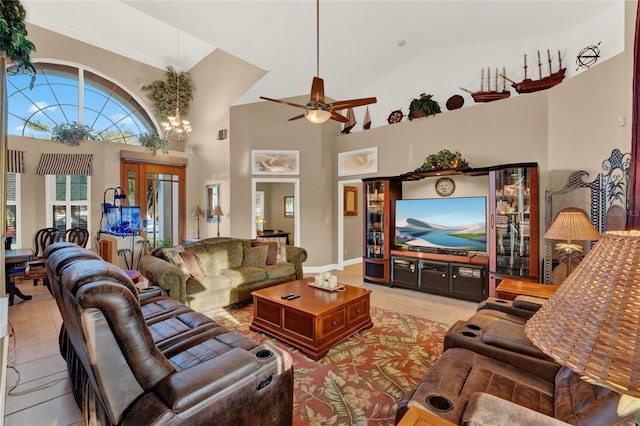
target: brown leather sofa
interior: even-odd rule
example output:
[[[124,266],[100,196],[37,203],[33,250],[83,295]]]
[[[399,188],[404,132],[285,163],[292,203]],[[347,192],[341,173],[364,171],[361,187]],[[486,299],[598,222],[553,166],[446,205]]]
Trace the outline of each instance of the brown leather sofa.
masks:
[[[476,313],[467,321],[458,321],[445,334],[444,353],[430,368],[415,388],[406,394],[399,403],[396,415],[397,424],[410,406],[416,405],[454,424],[485,425],[523,425],[564,424],[601,426],[610,425],[635,425],[633,415],[621,419],[616,412],[620,395],[613,391],[586,383],[567,367],[562,367],[544,354],[524,336],[524,323],[543,302],[521,297],[520,301],[508,302],[497,299],[490,299],[480,304]]]
[[[160,288],[138,290],[124,272],[117,267],[102,260],[94,252],[66,243],[51,245],[45,253],[47,271],[54,296],[63,318],[59,341],[62,356],[66,361],[74,397],[84,416],[85,424],[115,425],[120,424],[146,425],[150,424],[291,425],[293,410],[293,371],[291,357],[285,352],[267,344],[261,344],[241,334],[229,330],[171,298]]]

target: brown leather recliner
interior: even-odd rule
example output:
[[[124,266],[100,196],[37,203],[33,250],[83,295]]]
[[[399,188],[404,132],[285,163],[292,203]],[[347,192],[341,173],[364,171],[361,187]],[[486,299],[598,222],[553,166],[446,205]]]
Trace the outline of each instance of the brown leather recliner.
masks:
[[[550,381],[531,373],[526,365],[517,368],[465,349],[453,348],[447,350],[429,369],[416,388],[405,395],[398,405],[396,424],[400,420],[410,405],[417,405],[455,424],[488,425],[510,425],[567,424],[596,426],[617,425],[631,426],[635,424],[633,416],[619,418],[616,411],[620,396],[614,391],[587,383],[566,367],[559,368],[554,378]]]
[[[524,325],[545,300],[519,296],[514,302],[491,298],[480,303],[476,312],[468,321],[457,321],[445,334],[444,353],[429,369],[416,388],[407,393],[398,404],[396,423],[400,420],[410,405],[417,405],[455,424],[486,425],[546,425],[565,424],[603,426],[608,425],[635,425],[633,416],[619,418],[616,411],[620,395],[608,389],[586,383],[567,367],[562,367],[539,350],[524,334]]]
[[[457,321],[445,334],[443,351],[452,348],[464,348],[516,367],[527,365],[530,372],[552,382],[560,366],[554,360],[539,350],[527,337],[524,332],[524,324],[540,307],[544,299],[519,296],[513,301],[505,301],[501,299],[490,298],[480,303],[475,314],[466,321]]]
[[[95,257],[90,251],[78,247],[53,246],[47,252],[47,272],[63,321],[60,337],[61,352],[67,363],[74,396],[88,424],[152,424],[291,425],[293,409],[293,371],[291,357],[285,352],[268,344],[261,344],[241,334],[229,331],[202,314],[195,312],[156,289],[140,292],[119,268]]]

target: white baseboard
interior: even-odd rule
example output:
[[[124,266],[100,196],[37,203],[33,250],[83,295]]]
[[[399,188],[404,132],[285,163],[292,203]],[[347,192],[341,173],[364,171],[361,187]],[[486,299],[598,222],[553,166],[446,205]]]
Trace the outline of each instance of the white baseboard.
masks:
[[[346,260],[343,262],[343,267],[345,266],[349,266],[362,263],[362,257],[359,257],[357,258]]]
[[[316,273],[327,272],[333,270],[342,270],[346,266],[350,266],[355,264],[362,263],[362,257],[351,259],[344,261],[342,265],[336,264],[331,264],[319,266],[307,266],[303,265],[303,269],[304,273]]]

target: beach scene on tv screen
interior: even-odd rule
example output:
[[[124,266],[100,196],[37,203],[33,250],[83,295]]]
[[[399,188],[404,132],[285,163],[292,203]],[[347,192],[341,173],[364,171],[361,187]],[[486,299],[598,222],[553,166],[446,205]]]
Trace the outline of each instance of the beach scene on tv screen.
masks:
[[[469,197],[462,198],[397,200],[396,205],[395,238],[396,245],[410,245],[450,249],[460,249],[476,251],[486,251],[486,197]]]

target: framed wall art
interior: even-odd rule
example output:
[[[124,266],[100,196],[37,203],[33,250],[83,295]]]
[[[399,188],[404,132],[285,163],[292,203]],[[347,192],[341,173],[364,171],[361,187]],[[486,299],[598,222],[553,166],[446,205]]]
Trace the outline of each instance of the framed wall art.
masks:
[[[361,174],[376,173],[378,169],[377,166],[377,147],[369,148],[345,152],[338,154],[338,176],[345,176]]]
[[[299,150],[280,150],[276,151],[268,150],[252,150],[252,155],[251,159],[252,163],[252,174],[289,175],[299,175]]]
[[[206,186],[206,209],[205,213],[207,222],[210,223],[220,223],[220,216],[214,214],[214,208],[220,204],[220,184],[210,184]]]
[[[354,186],[344,186],[344,190],[343,197],[344,197],[343,204],[344,216],[358,216],[358,187]]]
[[[284,199],[284,217],[287,218],[293,218],[294,216],[294,196],[285,196]]]

